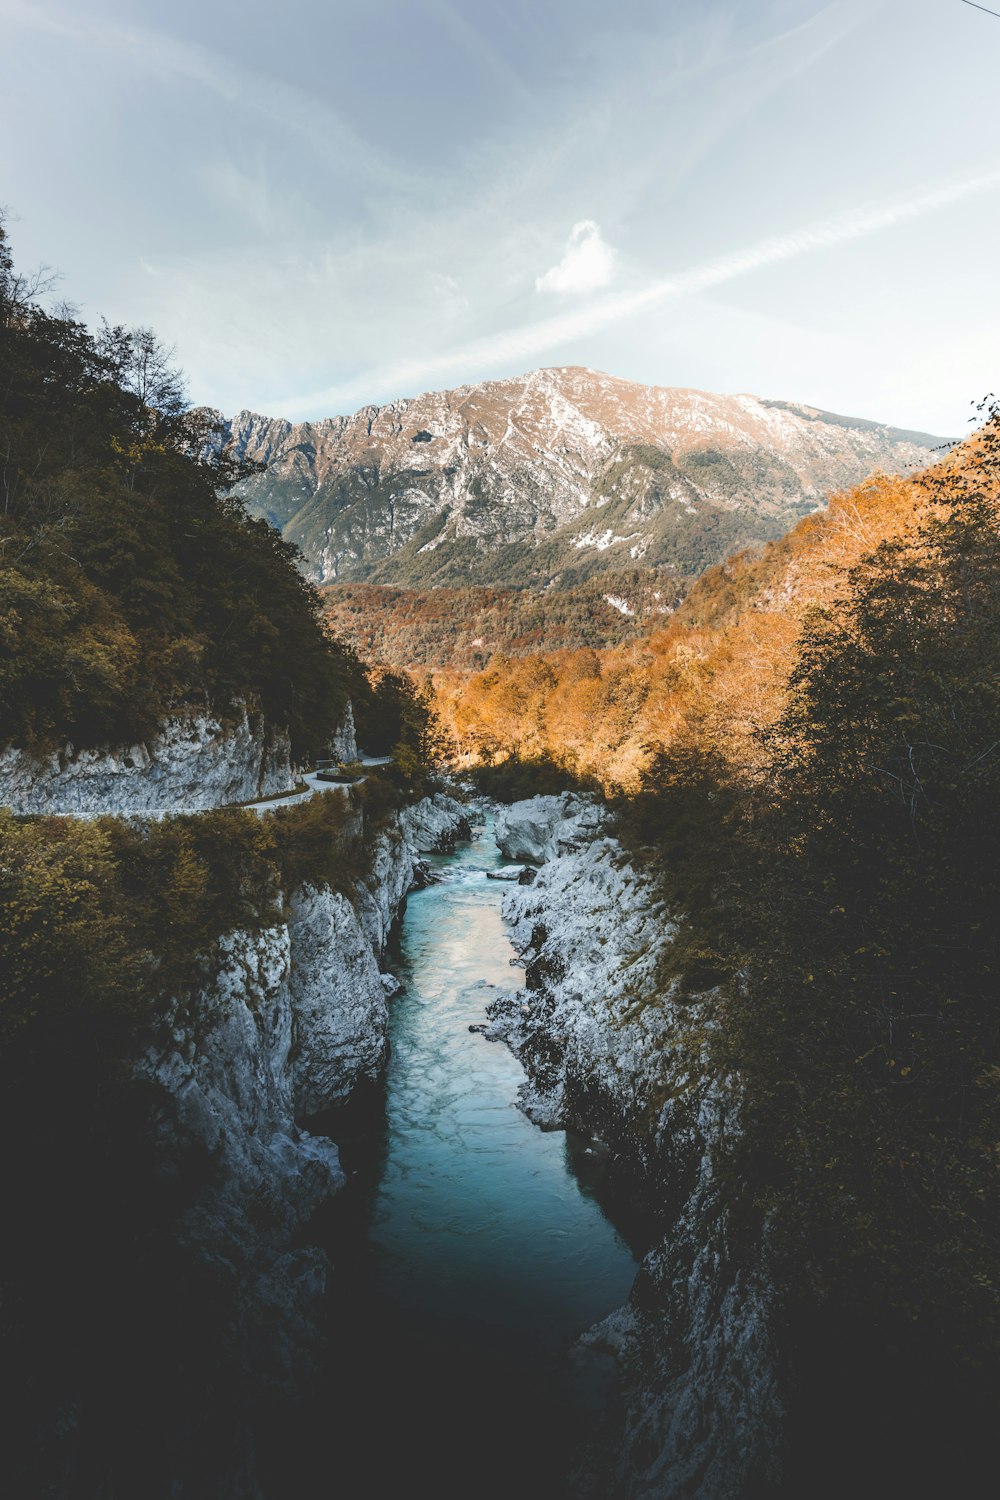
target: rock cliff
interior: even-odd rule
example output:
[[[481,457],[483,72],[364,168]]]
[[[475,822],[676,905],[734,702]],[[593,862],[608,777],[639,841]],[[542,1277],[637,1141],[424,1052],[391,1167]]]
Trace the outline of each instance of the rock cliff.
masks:
[[[242,705],[226,720],[208,713],[177,715],[167,720],[154,740],[129,746],[76,750],[72,744],[39,756],[17,746],[0,750],[0,802],[19,814],[93,816],[200,812],[289,792],[297,784],[287,732],[270,728]],[[330,757],[347,762],[357,759],[358,752],[352,706],[349,702],[330,748]]]
[[[290,1235],[344,1183],[335,1143],[304,1128],[302,1121],[349,1100],[361,1084],[378,1080],[386,1057],[387,984],[380,968],[391,928],[421,866],[420,854],[446,846],[469,829],[462,806],[440,794],[409,809],[374,842],[367,874],[350,898],[325,886],[301,888],[292,895],[285,922],[272,928],[231,932],[223,939],[209,979],[199,991],[174,998],[163,1017],[161,1040],[145,1059],[144,1070],[163,1090],[162,1140],[167,1150],[196,1145],[216,1161],[216,1172],[188,1214],[189,1232],[214,1251],[257,1260],[285,1253]],[[247,1217],[247,1203],[257,1205],[255,1216]]]
[[[70,744],[43,757],[15,747],[0,751],[0,803],[22,814],[65,814],[77,816],[200,811],[288,791],[295,784],[287,734],[270,730],[243,707],[227,722],[206,713],[169,718],[154,741],[131,746],[78,751]]]
[[[553,859],[556,855],[590,843],[601,826],[600,814],[591,801],[568,792],[555,796],[541,796],[498,808],[495,820],[495,837],[499,848],[511,861],[527,860],[537,864]]]
[[[171,1483],[185,1493],[240,1497],[276,1493],[260,1480],[261,1436],[254,1413],[263,1411],[278,1428],[291,1410],[308,1405],[313,1385],[330,1376],[329,1336],[333,1266],[313,1222],[347,1182],[337,1146],[315,1118],[352,1100],[379,1080],[387,1055],[387,996],[399,986],[382,968],[386,942],[409,889],[421,879],[421,851],[431,852],[468,832],[463,807],[439,795],[407,810],[374,840],[367,873],[349,897],[322,885],[294,891],[279,925],[229,932],[207,963],[203,985],[168,1001],[157,1038],[141,1064],[141,1075],[154,1090],[156,1154],[160,1175],[180,1207],[171,1229],[186,1281],[199,1288],[216,1332],[201,1331],[193,1314],[190,1341],[214,1340],[203,1352],[207,1373],[191,1370],[169,1432]],[[200,1432],[202,1407],[217,1411],[212,1378],[224,1379],[228,1392],[210,1432]]]
[[[940,439],[782,401],[638,385],[587,369],[563,367],[364,408],[352,416],[295,424],[244,411],[222,425],[221,443],[266,467],[240,490],[252,514],[265,517],[301,548],[315,579],[399,584],[539,583],[643,563],[696,572],[756,538],[779,535],[824,498],[879,469],[890,472],[928,465]]]
[[[359,748],[357,744],[353,706],[349,701],[344,716],[338,730],[330,745],[330,758],[345,763],[349,763],[358,758]]]
[[[778,1478],[782,1409],[774,1341],[773,1293],[763,1272],[759,1245],[736,1248],[721,1181],[729,1143],[739,1128],[739,1082],[711,1080],[700,1069],[700,1035],[713,1026],[711,995],[681,1004],[657,975],[674,929],[647,876],[631,866],[616,840],[594,829],[596,808],[586,815],[591,837],[582,842],[579,799],[536,798],[506,810],[498,822],[499,846],[512,857],[548,856],[532,885],[510,889],[503,902],[515,946],[527,968],[527,988],[492,1002],[490,1034],[511,1044],[529,1073],[519,1101],[532,1120],[547,1128],[570,1127],[601,1138],[610,1148],[614,1169],[643,1202],[654,1228],[630,1304],[585,1337],[617,1353],[625,1385],[625,1422],[606,1461],[608,1489],[628,1500],[738,1500],[763,1491]]]

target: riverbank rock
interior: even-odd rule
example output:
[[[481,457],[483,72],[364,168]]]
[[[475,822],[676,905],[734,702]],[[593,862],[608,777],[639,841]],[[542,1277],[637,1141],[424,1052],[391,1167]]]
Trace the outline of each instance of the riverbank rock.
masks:
[[[437,793],[403,810],[400,816],[400,822],[406,838],[419,854],[452,852],[457,843],[471,838],[471,827],[465,806],[454,798],[443,793]]]
[[[488,1007],[489,1035],[510,1045],[529,1073],[518,1104],[542,1128],[569,1127],[608,1141],[617,1183],[657,1224],[629,1306],[604,1341],[618,1355],[625,1384],[625,1419],[613,1450],[606,1455],[607,1492],[631,1500],[741,1500],[774,1487],[779,1474],[782,1413],[775,1339],[775,1294],[764,1273],[762,1245],[751,1238],[734,1251],[722,1174],[740,1133],[739,1082],[709,1077],[702,1038],[715,1024],[712,993],[682,1002],[663,975],[675,928],[650,876],[630,864],[619,843],[598,825],[587,842],[572,799],[535,799],[509,808],[501,844],[505,852],[528,841],[552,852],[530,887],[512,887],[504,897],[504,913],[526,970],[526,988],[499,996]]]
[[[309,1366],[302,1338],[316,1339],[329,1261],[315,1246],[295,1246],[318,1209],[346,1183],[336,1143],[306,1124],[379,1080],[387,1055],[387,998],[400,984],[380,971],[388,939],[420,861],[409,832],[428,828],[460,838],[464,809],[438,800],[406,810],[374,843],[368,871],[351,900],[327,887],[306,886],[293,893],[285,922],[262,931],[234,931],[221,938],[204,984],[165,1003],[158,1039],[145,1058],[140,1072],[159,1088],[158,1133],[164,1172],[185,1174],[184,1163],[196,1157],[212,1164],[182,1213],[179,1233],[191,1252],[238,1287],[243,1333],[250,1342],[266,1333],[269,1360],[289,1369]]]
[[[289,995],[298,1043],[291,1067],[292,1100],[296,1117],[308,1117],[345,1102],[361,1080],[376,1082],[386,1059],[386,991],[379,968],[379,948],[372,943],[358,913],[345,896],[328,888],[307,887],[293,895],[288,926],[290,945]]]
[[[495,834],[497,845],[507,859],[541,864],[562,852],[586,846],[598,833],[604,820],[604,811],[595,800],[568,792],[555,796],[539,796],[499,808],[496,815]]]
[[[412,836],[430,831],[436,839],[460,839],[466,818],[461,804],[440,796],[407,807],[374,842],[367,871],[350,899],[327,886],[306,886],[291,894],[286,922],[260,932],[232,932],[220,941],[212,979],[200,991],[176,998],[167,1009],[162,1042],[147,1059],[146,1068],[179,1104],[175,1127],[213,1150],[222,1143],[226,1156],[226,1175],[245,1197],[249,1175],[257,1174],[256,1190],[274,1192],[295,1217],[295,1194],[285,1179],[302,1131],[298,1122],[345,1101],[360,1083],[376,1080],[386,1059],[387,994],[399,985],[380,968],[393,925],[422,863]],[[313,1209],[313,1194],[306,1183],[304,1212]],[[326,1185],[339,1183],[335,1171]]]

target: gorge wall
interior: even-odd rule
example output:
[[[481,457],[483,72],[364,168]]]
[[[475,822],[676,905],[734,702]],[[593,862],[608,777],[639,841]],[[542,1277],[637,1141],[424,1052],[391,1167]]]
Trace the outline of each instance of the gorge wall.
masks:
[[[77,750],[71,743],[48,753],[36,753],[14,746],[0,750],[0,803],[23,815],[101,816],[197,812],[289,793],[297,782],[287,732],[269,725],[241,703],[226,719],[206,712],[172,716],[165,721],[155,739],[136,745]],[[352,705],[349,701],[328,749],[331,758],[349,763],[358,757],[358,750]]]
[[[154,740],[132,746],[77,750],[71,744],[41,756],[15,746],[0,750],[0,805],[7,805],[20,814],[63,814],[77,816],[201,811],[289,791],[295,784],[288,735],[270,728],[243,705],[226,721],[207,713],[169,717]]]
[[[135,1463],[145,1493],[259,1497],[300,1490],[292,1477],[265,1477],[267,1443],[273,1441],[286,1464],[295,1458],[294,1423],[337,1361],[330,1314],[334,1270],[324,1233],[314,1225],[347,1183],[337,1144],[314,1119],[354,1100],[380,1082],[387,1055],[387,999],[399,985],[382,970],[387,941],[409,890],[422,879],[422,853],[450,847],[469,830],[462,806],[438,794],[401,810],[367,843],[367,869],[346,892],[309,884],[292,891],[278,924],[229,931],[206,958],[200,983],[163,1001],[156,1036],[137,1069],[151,1100],[154,1164],[162,1200],[174,1203],[165,1271],[148,1295],[180,1299],[175,1329],[142,1354],[164,1383],[163,1409],[150,1418],[156,1440],[166,1447],[162,1474],[144,1470],[141,1451]],[[70,1471],[79,1465],[72,1420],[64,1406],[50,1440],[55,1450],[66,1443]]]
[[[739,1080],[713,1080],[700,1067],[701,1037],[713,1026],[712,995],[681,1001],[675,986],[664,989],[661,968],[674,928],[649,876],[631,865],[617,841],[601,830],[594,805],[567,795],[532,799],[500,811],[496,839],[508,858],[544,860],[532,884],[512,887],[503,903],[515,946],[527,968],[527,987],[492,1002],[489,1034],[511,1046],[529,1072],[520,1105],[542,1128],[569,1128],[597,1137],[610,1148],[613,1169],[633,1206],[641,1201],[654,1228],[629,1305],[586,1335],[586,1343],[611,1349],[618,1357],[625,1388],[625,1425],[610,1440],[605,1458],[607,1491],[628,1500],[733,1500],[765,1492],[779,1480],[782,1406],[774,1333],[774,1292],[763,1269],[761,1248],[734,1247],[728,1195],[719,1178],[739,1126]]]
[[[367,872],[350,897],[327,886],[301,888],[292,893],[284,923],[258,931],[233,931],[222,938],[211,977],[198,991],[173,998],[162,1016],[161,1039],[144,1060],[143,1071],[163,1089],[161,1134],[165,1148],[195,1144],[217,1160],[216,1179],[187,1214],[189,1232],[217,1253],[227,1244],[240,1259],[281,1263],[283,1276],[291,1264],[282,1258],[291,1233],[345,1182],[334,1142],[306,1131],[301,1121],[348,1101],[361,1084],[377,1082],[386,1056],[386,999],[396,982],[380,971],[391,928],[420,868],[421,854],[447,847],[468,830],[464,809],[451,799],[438,794],[402,811],[372,845]],[[313,1267],[313,1252],[297,1252],[298,1261]],[[258,1206],[254,1219],[245,1212],[248,1202]],[[271,1226],[263,1233],[253,1219]]]

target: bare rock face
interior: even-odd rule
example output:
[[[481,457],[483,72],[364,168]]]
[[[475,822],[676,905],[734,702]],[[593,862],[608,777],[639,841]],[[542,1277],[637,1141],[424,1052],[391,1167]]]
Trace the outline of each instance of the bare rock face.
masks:
[[[222,939],[213,977],[199,993],[176,997],[164,1019],[162,1040],[146,1059],[145,1072],[165,1089],[164,1139],[197,1146],[215,1158],[219,1169],[190,1215],[190,1232],[201,1244],[259,1263],[286,1251],[288,1238],[344,1181],[335,1142],[310,1133],[302,1122],[350,1099],[360,1085],[377,1081],[386,1062],[387,992],[395,987],[380,970],[391,929],[421,861],[402,819],[378,837],[367,873],[351,900],[326,886],[306,886],[293,894],[285,923],[262,931],[235,931]],[[466,827],[463,807],[451,799],[438,796],[407,810],[412,826],[430,823],[455,838]],[[246,1204],[257,1205],[248,1219]]]
[[[387,997],[400,986],[381,970],[390,929],[414,880],[421,858],[398,820],[378,837],[367,873],[350,899],[326,886],[306,886],[292,895],[285,921],[265,930],[235,930],[220,940],[200,987],[166,1003],[158,1036],[139,1069],[156,1090],[159,1171],[185,1192],[176,1232],[189,1263],[226,1299],[225,1340],[246,1377],[249,1399],[273,1401],[277,1389],[301,1393],[329,1356],[324,1333],[331,1263],[324,1249],[310,1241],[309,1225],[319,1209],[346,1184],[336,1142],[313,1125],[313,1117],[349,1101],[380,1078],[387,1056]],[[254,1436],[247,1431],[236,1442],[251,1475],[246,1485],[219,1486],[219,1494],[258,1494],[253,1475]],[[434,799],[437,805],[413,809],[413,822],[445,819],[447,799]],[[464,810],[453,803],[452,834],[460,833]],[[203,1476],[182,1472],[178,1484],[197,1487]],[[230,1441],[224,1422],[220,1442]]]
[[[408,840],[420,854],[452,852],[457,841],[471,837],[471,827],[464,807],[451,797],[438,793],[403,810],[400,823]]]
[[[387,1015],[386,996],[378,961],[379,949],[372,945],[359,916],[346,897],[325,887],[318,890],[308,887],[293,897],[289,928],[294,961],[287,981],[299,1047],[290,1069],[294,1111],[301,1119],[347,1101],[360,1079],[377,1080],[385,1060]]]
[[[164,1042],[147,1061],[147,1067],[176,1103],[175,1129],[224,1157],[223,1192],[212,1191],[217,1210],[223,1212],[231,1191],[234,1208],[254,1192],[274,1199],[273,1216],[279,1226],[298,1221],[342,1183],[334,1143],[309,1137],[299,1122],[348,1099],[361,1082],[377,1080],[386,1059],[386,989],[381,964],[390,933],[421,859],[401,819],[377,839],[367,875],[351,899],[327,886],[306,886],[293,894],[285,923],[259,932],[233,932],[221,941],[215,976],[200,994],[177,998],[166,1020]],[[449,798],[438,797],[407,810],[416,826],[431,818],[460,836],[465,811]]]
[[[330,758],[347,764],[357,759],[359,754],[353,710],[353,705],[348,701],[344,716],[330,746]]]
[[[21,814],[68,814],[73,816],[198,811],[288,791],[295,785],[287,733],[270,731],[243,708],[227,723],[206,714],[169,718],[154,741],[129,747],[76,751],[71,744],[40,759],[17,747],[0,751],[0,803]]]
[[[297,1025],[289,981],[294,959],[291,930],[285,925],[260,932],[233,932],[221,941],[214,979],[197,995],[179,997],[166,1018],[167,1034],[146,1060],[145,1071],[164,1088],[168,1102],[163,1125],[164,1142],[196,1143],[222,1166],[210,1191],[202,1196],[188,1219],[187,1232],[198,1242],[222,1246],[248,1260],[260,1250],[261,1224],[269,1225],[266,1237],[274,1251],[316,1207],[344,1184],[335,1143],[300,1130],[295,1121],[291,1052]],[[247,1217],[247,1204],[256,1204],[255,1215]]]
[[[675,1004],[659,976],[675,929],[647,874],[630,866],[618,842],[596,830],[585,838],[573,798],[535,798],[506,809],[496,823],[503,852],[527,848],[548,856],[531,886],[510,888],[503,903],[515,947],[526,966],[526,989],[499,996],[488,1006],[488,1035],[511,1045],[528,1070],[518,1103],[543,1128],[572,1128],[602,1138],[636,1195],[654,1206],[666,1231],[645,1257],[630,1305],[586,1334],[585,1343],[609,1349],[619,1360],[625,1388],[625,1421],[606,1458],[606,1492],[633,1500],[737,1500],[770,1490],[779,1475],[782,1412],[775,1341],[775,1294],[764,1273],[760,1244],[731,1249],[727,1194],[718,1172],[740,1130],[739,1080],[716,1081],[701,1070],[699,1035],[713,1028],[712,997]]]
[[[602,817],[600,810],[592,800],[568,792],[555,796],[543,795],[498,808],[495,823],[495,837],[501,852],[512,861],[527,860],[539,865],[558,854],[591,843],[601,827]]]
[[[40,757],[16,746],[0,750],[0,802],[19,814],[54,814],[84,817],[199,812],[291,792],[297,779],[286,731],[269,728],[243,705],[225,721],[208,714],[178,715],[167,720],[154,740],[130,746],[76,751],[71,744]],[[349,701],[330,748],[331,757],[347,763],[358,758],[353,708]]]
[[[240,488],[251,514],[265,517],[303,550],[312,577],[405,585],[545,582],[566,574],[658,564],[693,573],[755,539],[780,534],[832,492],[855,484],[876,470],[895,472],[927,466],[942,439],[781,401],[639,385],[584,368],[561,367],[364,408],[352,416],[295,424],[244,412],[223,424],[222,443],[267,467]]]

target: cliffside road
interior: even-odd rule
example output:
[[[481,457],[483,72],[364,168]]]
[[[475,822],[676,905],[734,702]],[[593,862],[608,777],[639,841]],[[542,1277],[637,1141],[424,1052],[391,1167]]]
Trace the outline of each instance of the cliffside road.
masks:
[[[280,795],[249,804],[232,804],[245,806],[260,814],[280,807],[296,805],[309,799],[318,793],[347,790],[350,786],[361,784],[366,778],[361,775],[350,782],[336,783],[321,779],[318,772],[309,772],[301,778],[307,789],[291,794]],[[370,767],[384,766],[391,763],[392,757],[369,757],[363,756],[358,758],[360,764]]]
[[[318,781],[318,773],[312,772],[304,775],[301,779],[306,789],[290,794],[281,794],[256,802],[241,804],[230,804],[234,806],[242,806],[259,814],[281,807],[297,805],[310,799],[319,792],[346,790],[348,786],[356,783],[335,783]]]
[[[302,789],[289,793],[282,793],[255,801],[237,801],[217,804],[217,808],[242,808],[260,815],[276,808],[297,805],[320,793],[344,791],[363,782],[367,778],[361,774],[352,780],[339,783],[322,779],[320,773],[312,771],[301,775]],[[154,808],[118,808],[102,806],[69,810],[57,809],[42,809],[49,816],[93,819],[110,815],[160,819],[170,816],[195,816],[215,809],[179,803],[168,807]],[[359,756],[356,763],[369,768],[375,768],[391,764],[392,757]]]

